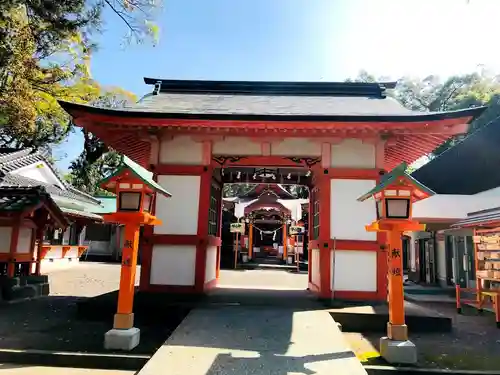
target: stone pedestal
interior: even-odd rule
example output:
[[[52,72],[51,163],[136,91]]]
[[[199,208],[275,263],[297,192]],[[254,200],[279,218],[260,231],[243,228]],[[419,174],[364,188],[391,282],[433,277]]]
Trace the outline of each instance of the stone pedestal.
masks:
[[[104,345],[105,349],[122,350],[129,351],[135,348],[139,344],[140,340],[140,329],[134,327],[129,329],[112,329],[105,334]]]
[[[417,348],[412,342],[408,340],[402,341],[392,340],[387,337],[382,337],[380,340],[380,354],[387,362],[397,364],[415,364],[417,361]]]

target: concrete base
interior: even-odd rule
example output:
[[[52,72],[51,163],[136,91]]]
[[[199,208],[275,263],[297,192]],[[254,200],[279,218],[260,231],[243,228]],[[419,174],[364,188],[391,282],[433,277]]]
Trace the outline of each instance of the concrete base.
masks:
[[[387,337],[382,337],[380,340],[380,354],[387,362],[397,364],[415,364],[417,361],[417,348],[412,342],[408,340],[404,341],[400,341],[392,340]]]
[[[129,351],[135,348],[139,344],[140,340],[140,329],[134,327],[129,329],[112,329],[105,334],[104,345],[105,349],[122,350]]]

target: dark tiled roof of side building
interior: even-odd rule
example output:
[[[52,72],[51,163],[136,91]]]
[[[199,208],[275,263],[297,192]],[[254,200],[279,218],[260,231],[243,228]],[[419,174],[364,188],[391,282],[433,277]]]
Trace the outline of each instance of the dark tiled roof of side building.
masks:
[[[28,208],[34,209],[38,204],[42,203],[50,210],[51,216],[56,222],[63,227],[67,226],[69,224],[61,210],[53,200],[48,192],[42,186],[28,187],[22,187],[2,186],[0,189],[0,212],[9,213],[22,211]]]
[[[49,193],[67,197],[68,198],[82,201],[93,204],[99,204],[99,201],[86,193],[82,192],[61,180],[66,189],[62,189],[55,185],[43,183],[42,182],[11,173],[16,170],[39,162],[44,162],[52,171],[56,176],[60,176],[52,164],[41,152],[34,151],[29,148],[20,150],[6,149],[0,149],[0,185],[5,186],[44,186]]]
[[[15,174],[9,174],[0,179],[0,186],[5,187],[33,187],[40,186],[45,188],[48,193],[71,199],[78,200],[83,200],[83,197],[78,193],[82,192],[75,193],[71,190],[65,190],[55,185],[46,183],[36,180]],[[87,199],[90,203],[99,204],[97,200],[94,199],[91,201]]]
[[[412,173],[412,177],[439,194],[464,194],[469,195],[492,189],[500,186],[500,174],[497,169],[500,164],[500,118],[498,118],[473,133],[460,142]]]

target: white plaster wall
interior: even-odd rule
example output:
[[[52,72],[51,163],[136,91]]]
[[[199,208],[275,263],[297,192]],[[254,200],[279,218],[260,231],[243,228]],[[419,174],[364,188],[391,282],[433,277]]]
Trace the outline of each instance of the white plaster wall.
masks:
[[[283,140],[278,142],[272,143],[271,148],[271,154],[278,156],[306,156],[310,157],[314,156],[316,157],[321,156],[321,144],[316,142],[312,142],[306,139],[302,138],[286,138]]]
[[[335,250],[334,274],[331,280],[333,280],[332,289],[335,291],[356,291],[373,292],[377,291],[377,266],[376,257],[377,255],[375,251]]]
[[[321,283],[320,282],[321,279],[320,274],[320,250],[318,249],[312,249],[312,279],[312,283],[319,287]]]
[[[330,233],[332,238],[347,240],[376,240],[376,232],[366,232],[365,226],[376,220],[376,209],[375,204],[371,199],[364,202],[358,202],[357,198],[375,187],[375,180],[332,179],[331,182]]]
[[[425,222],[426,219],[450,219],[450,221],[465,218],[470,213],[496,207],[498,207],[499,201],[492,188],[489,193],[485,192],[474,195],[456,195],[438,194],[414,203],[412,211],[413,218]]]
[[[44,259],[61,259],[62,257],[62,246],[51,246],[51,248],[46,254]]]
[[[154,226],[154,232],[158,234],[168,234],[191,235],[197,234],[200,187],[200,176],[190,176],[169,175],[165,176],[158,176],[158,183],[173,195],[170,199],[161,195],[157,195],[156,202],[156,217],[162,221],[162,225]]]
[[[10,252],[10,248],[11,238],[12,228],[10,227],[0,227],[0,253],[8,253]]]
[[[446,256],[445,245],[446,241],[445,240],[445,236],[441,236],[444,238],[440,239],[436,239],[436,248],[437,274],[437,278],[440,280],[446,280]]]
[[[195,269],[196,249],[196,245],[154,245],[152,253],[152,261],[150,279],[150,283],[156,285],[167,285],[190,286],[194,285],[195,279]]]
[[[189,136],[179,136],[172,139],[162,140],[160,144],[160,149],[159,162],[167,164],[196,165],[200,165],[202,162],[202,143],[193,141]]]
[[[211,246],[207,248],[206,260],[205,277],[205,283],[207,283],[215,279],[216,279],[217,257],[217,247],[215,246]]]
[[[21,227],[19,231],[19,235],[18,240],[16,252],[19,253],[26,254],[30,253],[31,247],[31,238],[33,230],[34,229]]]
[[[55,184],[64,189],[65,188],[60,180],[53,172],[49,166],[44,162],[37,162],[37,163],[21,168],[12,172],[12,174],[16,174],[39,181],[51,184]]]
[[[224,137],[224,139],[219,141],[214,142],[212,148],[212,153],[215,155],[261,155],[261,147],[260,143],[254,142],[249,138],[245,137]]]
[[[44,259],[48,261],[62,259],[62,252],[63,246],[61,245],[57,245],[59,246],[51,246],[51,248],[46,254]],[[71,246],[70,248],[65,255],[64,260],[65,258],[65,260],[78,258],[78,246]]]
[[[500,196],[500,187],[495,187],[497,188],[490,189],[476,194],[473,196],[490,197],[496,197]]]
[[[353,139],[348,139],[340,143],[331,146],[331,163],[332,167],[345,168],[375,168],[375,145],[361,142],[361,140]]]
[[[68,258],[77,258],[78,256],[78,246],[72,246],[71,245],[70,250],[68,250],[65,256],[66,260]]]

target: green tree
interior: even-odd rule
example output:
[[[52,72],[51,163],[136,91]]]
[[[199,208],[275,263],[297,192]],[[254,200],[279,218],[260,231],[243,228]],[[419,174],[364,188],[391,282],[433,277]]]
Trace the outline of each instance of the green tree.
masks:
[[[226,183],[223,187],[223,197],[225,198],[234,197],[238,197],[242,196],[246,194],[254,188],[256,184],[240,183]]]
[[[58,99],[81,103],[90,103],[103,96],[102,89],[91,77],[89,69],[90,58],[95,46],[92,42],[93,31],[98,31],[102,23],[102,11],[108,6],[128,27],[127,39],[142,42],[147,35],[157,40],[158,28],[153,22],[153,11],[159,2],[151,0],[98,0],[94,1],[80,0],[2,0],[0,4],[0,146],[17,148],[30,147],[37,148],[62,141],[71,129],[71,124],[67,115],[57,104]]]
[[[101,140],[91,133],[84,129],[81,129],[84,140],[83,149],[78,158],[70,163],[68,179],[74,187],[93,195],[98,194],[103,195],[108,193],[100,188],[99,181],[108,176],[118,168],[121,161],[121,157],[116,151],[104,144]],[[122,107],[128,103],[135,101],[135,95],[122,90],[114,89],[91,104],[98,107],[113,108],[118,108]]]
[[[284,188],[286,190],[296,198],[299,199],[308,199],[309,197],[309,190],[306,186],[300,185],[282,185]]]
[[[434,157],[445,151],[461,140],[467,135],[483,126],[500,115],[500,77],[482,68],[481,72],[452,76],[444,80],[437,76],[431,75],[423,79],[408,77],[404,77],[399,80],[396,89],[388,92],[405,107],[414,111],[429,112],[451,111],[486,105],[488,109],[479,117],[473,121],[467,134],[453,137],[434,150],[429,156]],[[363,70],[353,81],[366,82],[384,81],[384,78],[376,78]]]

